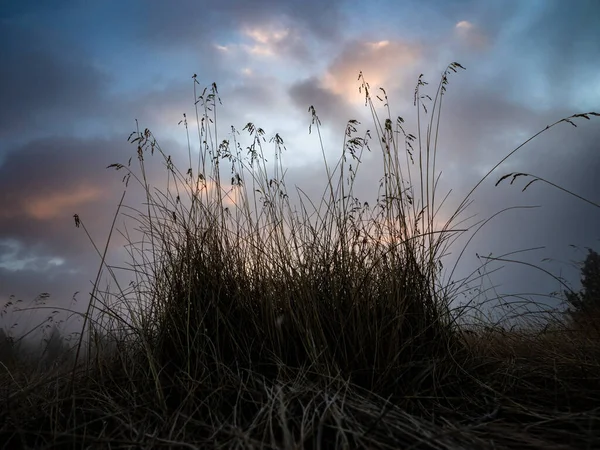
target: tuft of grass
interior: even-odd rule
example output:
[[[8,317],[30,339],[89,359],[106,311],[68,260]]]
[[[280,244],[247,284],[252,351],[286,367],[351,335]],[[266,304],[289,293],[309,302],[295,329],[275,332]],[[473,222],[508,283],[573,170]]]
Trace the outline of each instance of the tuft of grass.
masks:
[[[447,198],[436,195],[438,129],[450,75],[465,67],[453,62],[443,73],[434,98],[422,92],[428,84],[419,76],[414,96],[417,113],[417,135],[405,131],[402,117],[393,120],[386,92],[381,88],[374,97],[369,83],[359,74],[360,89],[373,116],[373,129],[360,134],[357,120],[347,122],[341,158],[331,163],[321,141],[321,124],[315,109],[310,106],[310,129],[319,137],[327,179],[320,199],[313,200],[298,186],[292,195],[286,186],[282,136],[268,138],[264,130],[251,123],[221,139],[217,111],[221,103],[216,83],[199,93],[194,75],[195,127],[182,119],[188,138],[188,165],[182,173],[147,128],[128,137],[137,150],[139,172],[119,162],[108,167],[124,173],[125,190],[133,179],[146,195],[143,211],[119,203],[110,235],[120,212],[136,222],[139,241],[127,229],[119,231],[127,240],[135,284],[124,290],[105,259],[111,236],[102,252],[96,247],[101,263],[72,365],[51,368],[34,380],[4,367],[1,438],[11,445],[26,448],[50,447],[193,448],[383,448],[441,449],[476,448],[593,448],[600,445],[600,347],[596,335],[555,322],[542,329],[506,329],[489,321],[479,328],[458,325],[472,304],[457,308],[452,304],[463,285],[443,285],[440,260],[456,237],[470,230],[454,227],[476,189],[513,151],[480,180],[441,229],[436,229],[436,214]],[[365,153],[375,141],[384,163],[377,202],[372,206],[357,197],[354,188]],[[156,189],[149,179],[147,165],[156,152],[166,167],[166,189]],[[98,285],[103,268],[113,275],[117,292],[100,292]],[[598,113],[576,114],[550,126],[590,118]],[[87,232],[84,218],[75,215],[75,224]],[[193,149],[191,135],[196,133],[198,146]],[[376,105],[378,99],[383,105],[384,119]]]

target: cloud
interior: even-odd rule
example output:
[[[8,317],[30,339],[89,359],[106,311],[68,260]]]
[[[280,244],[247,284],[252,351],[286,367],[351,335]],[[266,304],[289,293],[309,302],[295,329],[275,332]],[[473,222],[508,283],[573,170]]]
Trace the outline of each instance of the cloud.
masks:
[[[385,40],[376,42],[360,41],[348,42],[340,52],[338,56],[334,58],[322,80],[324,88],[335,94],[343,97],[350,103],[364,102],[364,94],[358,92],[359,81],[356,81],[361,70],[365,79],[373,88],[383,86],[387,89],[391,90],[403,85],[408,81],[406,75],[412,73],[421,56],[421,49],[419,45],[400,41],[392,41]]]
[[[485,56],[472,55],[456,49],[456,59],[465,64],[477,74],[476,82],[498,92],[504,92],[505,97],[516,102],[529,101],[539,110],[550,110],[561,107],[594,109],[600,102],[600,91],[593,84],[599,69],[600,51],[600,28],[591,24],[600,13],[600,2],[581,2],[570,4],[553,0],[548,0],[541,6],[531,2],[507,2],[478,4],[473,10],[462,9],[457,12],[458,19],[455,26],[455,32],[464,42],[470,42],[484,32],[488,42]]]
[[[305,112],[309,106],[313,106],[322,123],[327,124],[328,127],[335,130],[341,130],[347,120],[355,117],[357,112],[354,107],[348,103],[342,95],[339,95],[322,86],[321,82],[316,77],[312,77],[293,84],[288,91],[291,98],[298,110]]]
[[[22,16],[43,13],[51,11],[59,11],[69,7],[77,3],[77,0],[57,0],[50,2],[42,0],[22,0],[17,2],[4,2],[0,10],[0,19],[13,19]]]
[[[28,302],[42,292],[50,292],[48,306],[68,306],[75,291],[80,291],[79,299],[84,308],[100,263],[100,257],[94,249],[94,243],[102,252],[125,185],[121,182],[126,170],[107,169],[108,165],[114,163],[126,164],[132,158],[132,170],[139,175],[135,147],[121,139],[83,139],[67,136],[34,140],[9,152],[0,168],[0,303],[7,300],[10,293]],[[122,214],[127,213],[136,218],[136,210],[141,210],[145,198],[143,190],[132,177],[117,223],[117,230],[127,232],[132,242],[136,242],[137,232],[133,229],[140,225]],[[145,159],[146,176],[151,184],[161,190],[166,191],[165,169],[158,154],[151,157],[147,151]],[[121,266],[131,261],[123,246],[128,240],[115,230],[112,236],[106,263]],[[162,139],[165,151],[173,150],[179,168],[182,149],[167,139]],[[47,310],[36,311],[34,318],[25,318],[30,325],[41,319]],[[131,275],[127,272],[117,273],[119,282],[125,287]],[[75,225],[73,214],[78,214],[87,231]],[[105,271],[98,288],[104,289],[109,275]]]
[[[320,39],[306,30],[305,26],[294,18],[282,15],[272,17],[268,15],[255,22],[245,24],[241,23],[231,28],[230,32],[225,35],[218,35],[211,44],[213,49],[217,50],[218,59],[229,66],[238,65],[250,66],[257,72],[264,72],[264,74],[289,73],[292,66],[299,72],[304,72],[309,68],[321,63],[331,43]]]
[[[102,192],[99,187],[89,186],[79,186],[74,189],[74,192],[63,192],[46,193],[43,198],[33,198],[27,201],[25,208],[26,214],[33,219],[43,221],[56,218],[66,213],[66,211],[75,209],[91,202],[99,200],[102,196]]]
[[[230,34],[232,30],[251,28],[257,23],[284,22],[292,22],[306,33],[323,40],[338,39],[343,21],[341,6],[342,2],[336,0],[326,3],[316,0],[310,0],[302,2],[282,2],[275,0],[261,0],[250,2],[235,0],[223,0],[219,2],[199,2],[192,0],[184,0],[175,8],[158,0],[152,0],[143,3],[142,13],[144,20],[140,22],[145,26],[140,30],[144,39],[160,46],[171,46],[192,45],[200,39],[204,39],[208,36],[216,37]]]
[[[0,241],[0,268],[13,272],[25,270],[36,272],[46,272],[49,268],[64,265],[64,259],[46,255],[40,255],[32,254],[31,251],[27,251],[21,243],[15,240],[7,239]]]
[[[38,27],[31,29],[6,21],[0,28],[0,39],[3,49],[3,68],[0,74],[0,97],[2,101],[0,112],[0,138],[20,135],[29,131],[51,130],[77,118],[100,115],[108,109],[102,93],[108,87],[110,79],[91,64],[81,50],[72,45],[53,30]]]
[[[456,24],[455,29],[456,33],[461,40],[465,43],[472,48],[476,50],[481,50],[485,49],[488,45],[488,39],[482,31],[477,26],[470,22],[465,20],[462,20]]]
[[[253,40],[254,45],[247,48],[249,53],[262,56],[278,56],[279,51],[276,49],[280,44],[288,39],[290,35],[290,31],[288,29],[274,30],[270,30],[258,28],[247,28],[244,32],[244,34]]]
[[[20,249],[20,254],[64,259],[61,269],[77,268],[83,259],[89,257],[95,260],[96,256],[86,234],[75,226],[73,215],[77,213],[97,245],[104,240],[110,227],[125,185],[121,182],[127,171],[123,169],[117,172],[108,166],[114,163],[127,164],[131,158],[131,170],[139,175],[139,170],[135,147],[122,139],[85,139],[70,137],[56,137],[36,140],[14,149],[6,157],[0,171],[0,239],[16,242]],[[162,157],[156,152],[154,156],[145,156],[145,169],[147,179],[161,190],[167,183]],[[137,209],[145,199],[144,191],[132,177],[128,185],[125,204]],[[184,151],[177,144],[167,139],[162,139],[166,154],[173,154],[173,160],[179,162]],[[119,248],[126,240],[116,233],[112,240],[112,249]]]

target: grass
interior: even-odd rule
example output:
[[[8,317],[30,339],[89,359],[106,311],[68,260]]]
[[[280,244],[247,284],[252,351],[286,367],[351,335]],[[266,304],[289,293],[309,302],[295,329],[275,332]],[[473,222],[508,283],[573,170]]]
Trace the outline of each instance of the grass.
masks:
[[[359,136],[359,122],[348,121],[342,157],[332,165],[321,144],[327,180],[322,197],[315,202],[298,186],[292,200],[287,190],[282,159],[285,144],[278,134],[268,141],[264,130],[250,123],[219,141],[217,112],[221,101],[215,84],[198,95],[194,76],[196,124],[183,120],[188,138],[189,166],[183,174],[148,130],[133,132],[129,139],[137,148],[139,172],[120,162],[108,166],[122,172],[127,191],[132,180],[144,190],[147,200],[142,211],[124,205],[124,193],[114,220],[122,214],[135,220],[140,240],[124,229],[132,262],[128,272],[137,280],[130,289],[122,289],[115,275],[116,292],[101,292],[98,287],[102,270],[115,271],[105,261],[110,236],[103,250],[96,247],[101,263],[81,332],[66,358],[42,369],[13,354],[0,365],[2,393],[0,441],[13,448],[213,448],[527,449],[600,448],[600,345],[593,325],[574,327],[563,321],[545,321],[543,330],[526,321],[511,330],[489,321],[482,327],[465,327],[465,316],[479,308],[472,303],[457,307],[456,299],[471,279],[447,285],[441,281],[441,258],[458,237],[474,228],[458,229],[454,224],[469,204],[472,193],[501,165],[505,158],[480,180],[441,229],[435,229],[435,217],[445,199],[437,196],[436,155],[441,108],[450,75],[463,67],[453,62],[444,73],[433,99],[422,92],[427,83],[419,77],[414,98],[417,109],[417,135],[405,132],[403,119],[392,120],[385,90],[377,91],[385,116],[381,119],[369,85],[360,75],[361,89],[373,118],[373,130]],[[378,200],[374,207],[355,197],[354,182],[371,141],[379,145],[384,164]],[[147,176],[148,159],[161,156],[166,168],[166,190],[155,189]],[[547,128],[599,115],[593,112],[564,118]],[[311,106],[311,131],[320,136],[320,121]],[[190,144],[195,132],[198,140],[198,162]],[[76,226],[87,232],[84,218],[75,216]],[[250,144],[242,147],[242,133],[247,134]]]

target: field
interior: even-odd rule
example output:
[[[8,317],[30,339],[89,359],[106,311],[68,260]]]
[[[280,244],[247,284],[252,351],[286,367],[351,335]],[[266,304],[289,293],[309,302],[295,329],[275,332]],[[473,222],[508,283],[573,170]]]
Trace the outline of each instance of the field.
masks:
[[[129,164],[113,163],[127,184],[136,183],[146,192],[146,210],[126,209],[121,198],[118,212],[136,219],[143,240],[129,240],[136,284],[127,290],[117,286],[117,292],[101,292],[97,279],[81,332],[68,348],[54,344],[51,365],[25,358],[17,351],[22,342],[4,333],[0,351],[0,442],[7,448],[148,448],[357,449],[600,449],[600,328],[590,312],[584,318],[567,315],[520,321],[510,328],[493,321],[473,321],[480,306],[455,302],[463,287],[440,283],[440,259],[458,235],[467,231],[454,226],[469,201],[469,194],[441,230],[434,225],[441,198],[436,195],[437,132],[449,78],[463,66],[453,62],[445,72],[432,99],[421,93],[426,84],[420,77],[414,93],[420,124],[415,136],[404,130],[402,118],[392,119],[384,90],[373,93],[363,79],[361,89],[374,120],[370,135],[357,136],[357,123],[349,120],[342,157],[334,165],[323,159],[328,178],[322,198],[314,201],[300,189],[288,193],[281,158],[283,139],[277,135],[268,141],[264,130],[250,123],[242,131],[252,143],[243,149],[234,132],[227,141],[217,141],[217,111],[220,101],[216,85],[197,94],[198,122],[184,126],[189,135],[198,132],[198,162],[190,144],[189,167],[182,173],[148,130],[132,132],[139,172]],[[352,185],[370,144],[379,147],[384,158],[379,200],[373,207],[357,198]],[[155,190],[145,175],[149,159],[161,157],[166,169],[166,191]],[[591,112],[562,119],[542,130],[596,119],[599,114]],[[528,174],[495,174],[503,159],[474,188],[495,175],[499,182]],[[380,97],[388,117],[380,121],[376,96]],[[320,133],[320,121],[312,109],[312,133]],[[86,232],[86,218],[75,215],[75,226]],[[275,148],[275,160],[265,157],[265,147]],[[409,165],[419,168],[414,179],[407,174]],[[105,253],[98,251],[105,270]]]

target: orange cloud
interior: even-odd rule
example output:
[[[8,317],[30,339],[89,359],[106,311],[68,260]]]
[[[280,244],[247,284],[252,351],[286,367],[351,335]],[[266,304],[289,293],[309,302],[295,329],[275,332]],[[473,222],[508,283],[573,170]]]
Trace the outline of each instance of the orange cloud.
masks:
[[[194,181],[190,185],[189,178],[187,178],[185,187],[182,183],[179,188],[184,188],[186,194],[182,194],[180,200],[186,208],[190,208],[190,196],[197,190],[200,201],[205,202],[207,197],[213,200],[217,198],[216,190],[221,188],[221,194],[223,198],[223,206],[228,207],[233,207],[239,204],[242,197],[242,193],[239,187],[231,185],[228,178],[224,177],[221,181],[221,187],[213,179],[204,180],[196,179],[194,188]],[[154,186],[161,192],[167,192],[168,186],[166,182],[161,183],[155,183]],[[171,195],[174,192],[171,185]]]
[[[49,220],[64,216],[70,213],[79,206],[88,203],[98,200],[101,196],[102,192],[100,188],[89,186],[76,188],[70,192],[56,192],[48,194],[42,194],[38,197],[27,199],[23,208],[25,213],[36,220]]]
[[[406,68],[414,66],[420,57],[421,52],[419,47],[405,42],[384,40],[376,42],[355,42],[347,46],[341,54],[335,59],[322,79],[323,87],[353,103],[364,101],[364,94],[358,94],[359,83],[357,79],[361,70],[365,78],[372,88],[383,87],[387,90],[393,89],[405,81],[402,75]]]

